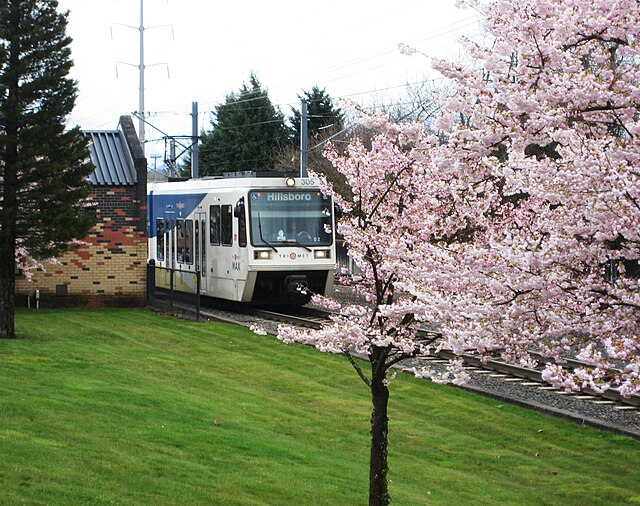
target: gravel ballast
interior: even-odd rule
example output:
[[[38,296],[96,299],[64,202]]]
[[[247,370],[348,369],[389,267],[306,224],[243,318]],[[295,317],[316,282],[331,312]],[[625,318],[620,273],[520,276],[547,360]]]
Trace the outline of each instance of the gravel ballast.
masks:
[[[622,405],[605,403],[600,399],[588,399],[579,394],[567,394],[542,383],[526,386],[527,381],[505,381],[505,378],[493,377],[489,373],[469,370],[470,380],[462,388],[506,402],[533,409],[570,420],[582,425],[587,425],[640,439],[640,409],[620,409]],[[207,308],[202,315],[213,319],[241,324],[248,327],[257,323],[270,333],[276,334],[278,322],[263,320],[253,316],[216,310]],[[350,288],[337,285],[334,290],[334,297],[342,302],[358,302]],[[417,364],[404,364],[403,368],[408,369]]]

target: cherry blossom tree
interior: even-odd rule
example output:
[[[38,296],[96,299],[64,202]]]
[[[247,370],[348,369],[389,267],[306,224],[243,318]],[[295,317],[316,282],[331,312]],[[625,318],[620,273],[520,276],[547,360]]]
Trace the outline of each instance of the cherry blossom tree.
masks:
[[[455,318],[458,336],[482,335],[508,358],[534,364],[532,349],[554,359],[546,368],[545,379],[571,390],[587,387],[600,391],[615,385],[626,395],[640,390],[640,298],[638,277],[640,201],[640,145],[638,141],[640,105],[640,5],[636,0],[582,1],[523,0],[515,2],[468,2],[485,12],[487,31],[494,37],[489,47],[467,42],[467,47],[483,72],[442,61],[435,66],[454,82],[457,94],[448,100],[446,113],[440,117],[439,127],[450,130],[449,142],[439,152],[436,167],[450,166],[462,173],[456,179],[469,187],[457,196],[476,206],[476,212],[458,204],[454,216],[473,215],[478,227],[471,245],[465,251],[465,262],[473,262],[485,280],[464,271],[473,285],[465,287],[477,300],[473,325]],[[586,361],[589,366],[573,370],[562,366],[567,354]]]
[[[464,41],[474,64],[467,66],[438,60],[433,66],[450,80],[455,91],[444,100],[445,110],[435,123],[440,135],[429,135],[420,124],[395,125],[379,115],[365,118],[366,125],[380,132],[368,148],[355,138],[343,156],[330,149],[326,155],[351,186],[353,198],[348,200],[325,188],[347,212],[338,225],[353,260],[363,272],[363,282],[354,288],[368,304],[342,306],[317,296],[314,300],[336,311],[332,324],[320,330],[296,330],[282,326],[279,339],[310,344],[323,351],[344,354],[372,393],[369,504],[389,504],[386,476],[390,368],[402,361],[445,349],[460,357],[469,352],[534,366],[543,358],[547,362],[545,379],[570,391],[586,387],[599,391],[616,386],[627,396],[640,390],[640,301],[638,273],[640,216],[640,53],[640,3],[636,0],[497,0],[465,2],[484,13],[490,45]],[[444,370],[414,367],[415,375],[457,383],[466,381],[460,358],[454,358]],[[567,356],[580,358],[588,364],[576,370],[565,366]],[[368,359],[368,371],[355,357]]]
[[[311,301],[336,311],[331,324],[320,330],[301,330],[280,326],[278,337],[284,341],[310,344],[323,351],[342,354],[346,356],[371,392],[372,404],[369,504],[389,504],[387,481],[388,387],[390,368],[402,360],[427,354],[438,335],[418,332],[424,307],[407,290],[398,290],[395,283],[406,284],[406,270],[397,256],[396,249],[407,250],[425,224],[415,216],[422,215],[422,163],[403,144],[414,144],[422,135],[421,124],[400,129],[382,119],[379,126],[390,129],[374,137],[370,149],[357,139],[352,142],[343,156],[331,149],[327,154],[339,173],[343,175],[352,191],[353,199],[349,201],[329,187],[325,189],[345,211],[347,216],[339,224],[339,231],[344,237],[350,255],[362,271],[363,281],[353,288],[362,298],[365,304],[341,306],[329,299],[316,296]],[[450,375],[423,369],[420,373],[442,380]],[[370,368],[368,372],[359,363],[357,357],[367,358]],[[459,365],[457,361],[450,366],[458,372]],[[457,382],[460,374],[451,376]]]

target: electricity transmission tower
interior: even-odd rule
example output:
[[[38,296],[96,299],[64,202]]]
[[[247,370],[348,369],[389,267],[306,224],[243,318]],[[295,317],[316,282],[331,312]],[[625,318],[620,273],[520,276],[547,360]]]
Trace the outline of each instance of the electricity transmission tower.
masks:
[[[150,65],[145,65],[144,56],[144,31],[153,28],[166,27],[172,25],[161,25],[145,28],[144,23],[144,0],[140,0],[140,11],[139,26],[137,27],[130,25],[117,23],[118,25],[134,29],[139,31],[139,64],[135,65],[130,63],[122,62],[118,62],[138,68],[139,74],[139,103],[136,115],[139,121],[139,137],[143,150],[145,149],[145,69],[150,66],[163,65],[167,65],[167,73],[169,77],[168,63],[158,63]]]

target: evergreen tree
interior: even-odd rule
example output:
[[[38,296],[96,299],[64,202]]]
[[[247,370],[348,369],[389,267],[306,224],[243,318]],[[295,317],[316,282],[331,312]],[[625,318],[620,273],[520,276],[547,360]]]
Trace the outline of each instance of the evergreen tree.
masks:
[[[244,83],[239,93],[232,93],[227,96],[224,104],[218,105],[213,113],[214,117],[211,122],[212,130],[202,135],[199,158],[200,175],[217,175],[230,171],[258,170],[262,171],[274,169],[278,155],[282,148],[288,144],[289,132],[284,122],[284,116],[270,101],[267,91],[262,88],[256,76],[252,73],[249,79],[249,84]]]
[[[342,111],[334,106],[333,101],[326,91],[326,89],[321,89],[317,86],[313,86],[311,91],[305,91],[302,95],[298,95],[298,98],[307,102],[308,120],[308,133],[309,139],[320,141],[326,136],[322,132],[330,134],[336,133],[343,129],[344,125],[344,116]],[[299,110],[292,108],[292,114],[289,119],[293,127],[294,133],[294,146],[300,146],[300,118],[301,114]]]
[[[326,141],[333,138],[339,133],[344,131],[344,115],[341,109],[335,107],[332,99],[324,89],[315,86],[309,91],[305,91],[302,95],[298,95],[299,100],[307,102],[308,122],[308,170],[321,174],[327,178],[338,192],[345,196],[349,195],[350,191],[347,186],[344,178],[324,156],[324,149],[327,145]],[[300,111],[292,107],[292,114],[289,118],[293,133],[293,142],[290,150],[282,155],[281,164],[289,167],[289,170],[297,170],[300,165]]]
[[[77,93],[76,83],[67,76],[73,64],[70,55],[70,39],[66,34],[68,13],[57,13],[57,0],[6,0],[0,4],[0,180],[2,185],[0,192],[0,337],[14,337],[14,297],[17,249],[33,258],[49,258],[65,250],[70,240],[83,237],[92,226],[93,218],[82,210],[82,201],[89,193],[90,187],[87,178],[93,168],[89,161],[88,142],[77,127],[65,132],[65,118],[72,111]]]

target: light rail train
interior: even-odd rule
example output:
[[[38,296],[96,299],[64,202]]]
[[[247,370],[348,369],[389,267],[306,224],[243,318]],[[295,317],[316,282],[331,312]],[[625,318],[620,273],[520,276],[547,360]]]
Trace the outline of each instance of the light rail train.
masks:
[[[336,258],[334,210],[331,197],[323,195],[315,178],[298,178],[250,172],[229,174],[222,177],[191,179],[184,181],[148,184],[148,236],[149,262],[156,265],[155,286],[168,288],[170,282],[175,290],[194,293],[199,289],[202,295],[234,301],[276,305],[300,305],[308,302],[311,293],[326,294],[332,291]]]

